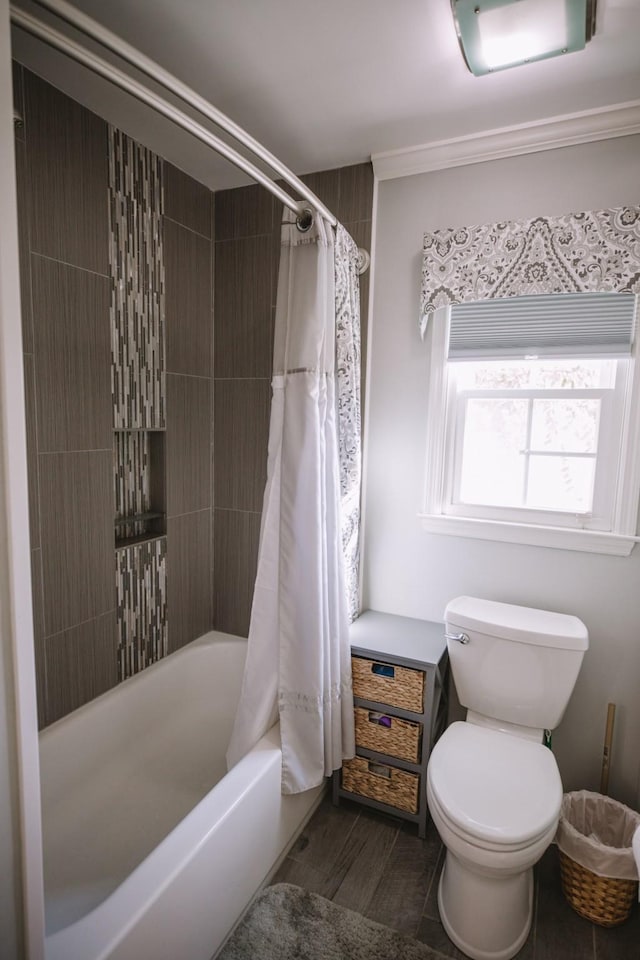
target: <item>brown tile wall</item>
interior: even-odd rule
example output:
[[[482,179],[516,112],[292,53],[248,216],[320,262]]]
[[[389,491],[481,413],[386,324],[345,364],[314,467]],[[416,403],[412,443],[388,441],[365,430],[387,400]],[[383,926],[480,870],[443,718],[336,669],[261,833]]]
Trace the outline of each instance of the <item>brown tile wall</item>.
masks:
[[[266,464],[271,390],[270,386],[279,247],[281,207],[263,188],[254,185],[215,194],[215,209],[214,426],[214,518],[213,551],[215,559],[214,594],[214,623],[217,629],[244,636],[248,633],[253,586],[255,578]],[[370,251],[373,192],[373,175],[370,163],[307,175],[302,178],[351,233],[358,245]],[[364,370],[369,279],[367,273],[361,279],[361,308]]]
[[[115,683],[115,590],[113,540],[113,487],[109,309],[107,171],[107,124],[19,66],[14,64],[14,96],[25,123],[16,129],[16,151],[29,481],[30,528],[39,724],[46,725]]]
[[[167,547],[167,608],[169,653],[179,648],[212,628],[211,570],[212,566],[212,506],[211,447],[213,403],[212,360],[213,343],[212,250],[212,196],[210,191],[170,164],[165,163],[164,195],[165,199],[164,234],[166,296],[165,303],[166,341],[166,390],[167,426],[166,449]]]
[[[25,122],[15,128],[19,226],[36,670],[40,726],[45,726],[116,684],[119,680],[114,519],[113,400],[111,386],[111,354],[107,123],[14,63],[14,101]],[[167,511],[167,611],[169,650],[175,650],[212,626],[212,477],[211,473],[213,398],[212,361],[212,193],[165,162],[163,238],[166,275],[166,463],[161,463],[163,445],[151,434],[152,481],[164,489],[152,491],[154,502],[166,502]]]

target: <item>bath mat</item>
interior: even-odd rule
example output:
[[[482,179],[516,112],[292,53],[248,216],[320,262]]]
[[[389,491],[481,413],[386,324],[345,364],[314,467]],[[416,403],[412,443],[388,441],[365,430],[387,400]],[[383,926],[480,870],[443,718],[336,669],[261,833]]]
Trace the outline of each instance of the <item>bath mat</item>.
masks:
[[[413,939],[294,885],[280,883],[267,888],[260,893],[216,960],[446,960],[441,954]]]

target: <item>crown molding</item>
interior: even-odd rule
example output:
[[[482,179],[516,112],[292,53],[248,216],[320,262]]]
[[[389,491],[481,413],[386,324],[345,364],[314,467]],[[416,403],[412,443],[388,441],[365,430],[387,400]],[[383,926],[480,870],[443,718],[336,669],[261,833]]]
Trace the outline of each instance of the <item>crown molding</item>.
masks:
[[[372,161],[375,176],[379,180],[393,179],[442,169],[553,149],[583,143],[640,133],[640,100],[610,106],[518,125],[500,128],[466,136],[433,142],[413,147],[373,154]]]

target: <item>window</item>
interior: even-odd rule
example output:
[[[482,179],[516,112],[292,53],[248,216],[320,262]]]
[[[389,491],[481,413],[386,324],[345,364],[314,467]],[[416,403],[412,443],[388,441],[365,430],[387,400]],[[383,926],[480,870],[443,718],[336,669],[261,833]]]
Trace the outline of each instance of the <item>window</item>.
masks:
[[[620,554],[630,554],[635,539],[639,490],[637,386],[634,382],[635,355],[632,346],[636,303],[633,297],[600,294],[569,297],[527,297],[459,306],[437,312],[431,327],[431,356],[425,525],[431,531]]]

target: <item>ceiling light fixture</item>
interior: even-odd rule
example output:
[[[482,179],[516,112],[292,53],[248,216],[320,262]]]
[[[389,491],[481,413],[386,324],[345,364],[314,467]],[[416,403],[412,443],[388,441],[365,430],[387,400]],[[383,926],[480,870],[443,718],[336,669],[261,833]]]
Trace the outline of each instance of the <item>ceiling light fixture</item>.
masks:
[[[596,0],[451,0],[452,11],[461,49],[469,70],[477,76],[534,61],[549,58],[583,49],[594,33]]]

